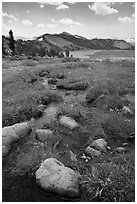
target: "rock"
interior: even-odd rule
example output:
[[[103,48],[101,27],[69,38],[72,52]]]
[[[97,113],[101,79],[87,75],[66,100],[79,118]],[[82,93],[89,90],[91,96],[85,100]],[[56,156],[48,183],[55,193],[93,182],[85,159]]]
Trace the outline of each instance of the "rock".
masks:
[[[133,114],[133,112],[126,106],[125,105],[122,109],[123,114],[127,116],[132,116]]]
[[[46,143],[44,142],[49,142],[53,144],[54,145],[57,141],[57,137],[54,136],[56,135],[53,135],[52,131],[48,129],[39,129],[37,130],[36,131],[35,136],[38,141],[42,142]]]
[[[125,153],[127,151],[125,147],[117,147],[116,150],[118,153]]]
[[[97,157],[101,156],[101,151],[99,150],[97,150],[89,146],[88,146],[85,151],[86,154],[91,157]]]
[[[10,147],[6,146],[2,146],[2,156],[5,156],[9,151]]]
[[[95,148],[96,150],[100,150],[104,152],[106,152],[107,148],[107,141],[106,143],[105,139],[101,138],[96,140],[89,146]]]
[[[128,146],[128,142],[127,144],[126,142],[122,144],[123,147]]]
[[[22,122],[24,123],[20,123],[13,125],[13,128],[16,133],[19,137],[21,137],[25,136],[29,134],[31,130],[30,124],[27,122]]]
[[[127,138],[128,142],[133,143],[135,142],[135,133],[131,133],[129,137]]]
[[[60,124],[63,125],[68,128],[72,130],[78,127],[79,127],[79,125],[75,120],[70,117],[65,116],[61,116],[59,120]]]
[[[36,172],[35,175],[37,184],[42,188],[47,191],[49,191],[57,193],[61,195],[65,195],[73,197],[77,197],[79,194],[79,188],[80,174],[79,174],[73,170],[67,167],[55,158],[49,158],[44,161]]]
[[[77,162],[77,158],[75,157],[78,155],[74,154],[70,149],[69,153],[70,151],[70,157],[72,162]]]
[[[3,156],[5,156],[8,152],[11,146],[11,144],[18,140],[22,137],[26,136],[30,133],[31,129],[31,125],[29,123],[25,122],[24,123],[20,123],[10,126],[9,126],[2,128],[2,144]]]

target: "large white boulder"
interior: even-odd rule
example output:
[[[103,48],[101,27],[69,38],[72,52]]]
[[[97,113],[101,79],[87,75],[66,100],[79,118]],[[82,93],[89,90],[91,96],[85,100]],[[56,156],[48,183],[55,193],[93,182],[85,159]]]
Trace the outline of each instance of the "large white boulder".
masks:
[[[65,195],[73,197],[77,197],[79,194],[79,190],[80,174],[71,169],[67,167],[55,158],[49,158],[44,161],[36,172],[35,175],[37,184],[46,191],[56,192],[57,193],[61,195]]]
[[[97,150],[102,150],[100,151],[106,152],[107,148],[107,143],[105,139],[101,138],[99,139],[98,139],[94,141],[93,142],[90,146],[91,147]]]
[[[61,116],[59,120],[60,124],[63,125],[68,128],[72,130],[78,127],[79,127],[79,125],[75,120],[70,117],[63,115],[65,116]]]

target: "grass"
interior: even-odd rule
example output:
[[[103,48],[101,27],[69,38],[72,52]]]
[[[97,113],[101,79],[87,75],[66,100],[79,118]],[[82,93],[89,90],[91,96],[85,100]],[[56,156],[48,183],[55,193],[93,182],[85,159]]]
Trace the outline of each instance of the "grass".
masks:
[[[16,123],[35,118],[32,132],[27,138],[23,138],[20,142],[14,145],[9,155],[5,160],[5,164],[3,168],[5,173],[4,178],[11,174],[11,185],[14,187],[18,186],[20,193],[27,184],[29,189],[28,177],[22,181],[22,186],[18,185],[15,179],[15,174],[30,175],[29,179],[34,179],[34,174],[42,161],[47,158],[52,157],[56,158],[69,167],[80,172],[82,176],[81,191],[79,200],[90,202],[96,201],[109,202],[119,201],[127,202],[134,201],[134,185],[135,181],[134,174],[134,167],[135,163],[134,158],[134,145],[128,141],[127,153],[123,154],[117,154],[116,148],[126,142],[130,134],[135,131],[135,114],[130,118],[122,113],[121,109],[124,105],[127,106],[134,112],[134,95],[135,89],[134,84],[134,66],[132,62],[120,64],[117,62],[96,62],[92,60],[80,60],[72,58],[56,59],[58,60],[48,59],[39,59],[36,61],[25,59],[23,61],[6,59],[4,57],[3,64],[3,75],[2,92],[3,96],[2,100],[3,104],[2,109],[2,120],[3,126],[11,125]],[[80,158],[84,152],[86,147],[91,144],[94,140],[102,137],[106,139],[112,150],[103,154],[98,158],[94,158],[86,162]],[[35,131],[41,128],[50,128],[59,139],[59,144],[55,147],[50,144],[46,145],[39,142],[35,139]],[[39,104],[44,104],[45,108],[51,103],[58,106],[59,110],[56,121],[49,124],[44,124],[45,120],[39,108]],[[64,115],[74,118],[79,125],[77,130],[70,130],[65,127],[60,125],[58,119],[59,115]],[[22,201],[19,195],[13,191],[13,198],[12,195],[12,188],[7,188],[5,195],[10,192],[9,200],[18,197],[19,201]],[[57,89],[53,91],[49,86],[45,87],[42,83],[43,79],[48,80],[49,84],[53,84],[57,85]],[[113,55],[124,56],[123,52],[110,51],[108,52],[104,51],[104,56]],[[77,163],[73,163],[70,158],[70,150],[77,154]],[[32,197],[28,191],[25,190],[24,197],[32,201]],[[37,200],[41,201],[40,198],[41,189],[37,193]],[[35,188],[31,187],[32,195]],[[128,57],[128,51],[124,53]],[[51,197],[48,196],[49,202]],[[101,53],[96,54],[101,56]],[[15,69],[10,67],[16,67]]]
[[[94,165],[92,165],[92,172],[88,171],[88,172],[83,180],[82,187],[84,193],[85,201],[92,202],[98,201],[105,202],[134,202],[135,198],[134,188],[135,186],[135,171],[134,166],[128,163],[124,164],[119,163],[119,162],[115,163],[114,161],[110,162],[105,162],[105,161],[102,163],[98,163]]]
[[[108,140],[111,140],[113,138],[115,140],[117,139],[122,141],[126,141],[130,134],[135,131],[135,121],[133,120],[129,120],[121,114],[113,113],[111,113],[104,123],[102,125],[105,132],[108,137]]]

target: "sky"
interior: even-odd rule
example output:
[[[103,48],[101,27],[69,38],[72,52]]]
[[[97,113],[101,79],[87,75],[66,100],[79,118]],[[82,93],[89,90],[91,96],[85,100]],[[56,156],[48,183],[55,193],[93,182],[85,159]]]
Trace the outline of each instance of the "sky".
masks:
[[[84,2],[53,2],[2,2],[2,35],[8,35],[10,29],[12,29],[14,36],[18,36],[30,38],[39,36],[46,33],[54,34],[55,33],[67,32],[71,34],[76,34],[90,39],[93,38],[135,38],[135,3],[130,1],[131,2],[90,2],[92,1]]]

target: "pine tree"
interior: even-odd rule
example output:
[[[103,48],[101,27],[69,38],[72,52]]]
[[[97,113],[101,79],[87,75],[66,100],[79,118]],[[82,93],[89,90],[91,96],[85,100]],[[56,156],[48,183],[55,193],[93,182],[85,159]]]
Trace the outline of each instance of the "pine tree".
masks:
[[[13,55],[15,54],[15,43],[13,35],[13,31],[11,29],[9,32],[9,37],[10,43],[9,41],[9,46],[12,52],[12,56]]]

